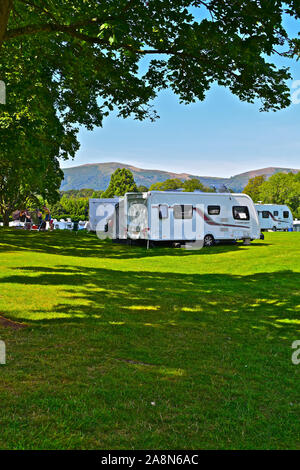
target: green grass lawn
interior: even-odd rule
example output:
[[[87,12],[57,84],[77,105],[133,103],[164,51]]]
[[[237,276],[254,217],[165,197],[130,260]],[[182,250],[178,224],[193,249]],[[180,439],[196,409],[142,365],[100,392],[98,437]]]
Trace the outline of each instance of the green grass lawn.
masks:
[[[7,364],[0,367],[0,449],[7,449],[242,449],[300,449],[300,366],[291,364],[292,342],[300,339],[300,233],[269,233],[264,240],[250,245],[221,246],[196,252],[177,249],[128,247],[100,241],[93,235],[60,232],[34,233],[0,230],[0,316],[28,324],[27,328],[16,330],[0,327],[0,338],[7,344]]]

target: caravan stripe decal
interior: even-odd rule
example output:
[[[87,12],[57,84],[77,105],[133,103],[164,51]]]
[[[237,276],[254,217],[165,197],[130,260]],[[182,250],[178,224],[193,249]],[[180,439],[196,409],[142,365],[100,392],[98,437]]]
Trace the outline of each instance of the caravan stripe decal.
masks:
[[[208,225],[226,227],[241,228],[246,229],[250,229],[250,227],[248,226],[243,226],[235,224],[229,224],[219,223],[214,221],[205,213],[203,213],[200,209],[196,208],[197,213],[201,216]]]
[[[276,219],[274,215],[269,211],[267,211],[273,220],[277,222],[284,223],[289,223],[288,221],[280,220],[281,219]]]

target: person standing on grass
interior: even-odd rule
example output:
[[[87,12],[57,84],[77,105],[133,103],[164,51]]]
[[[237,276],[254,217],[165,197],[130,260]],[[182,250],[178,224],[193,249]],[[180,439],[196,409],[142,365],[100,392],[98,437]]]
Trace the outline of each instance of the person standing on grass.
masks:
[[[51,218],[50,211],[44,204],[42,211],[41,218],[42,219],[40,225],[39,230],[41,231],[45,231],[46,229],[46,225],[48,221],[50,225]]]
[[[26,209],[25,212],[25,228],[26,230],[30,230],[31,228],[31,222],[32,222],[30,213],[28,209]]]
[[[43,213],[45,222],[50,222],[51,218],[50,210],[44,205],[43,208]]]
[[[39,223],[39,225],[38,230],[41,231],[45,229],[45,225],[47,224],[43,221],[43,213],[38,209],[37,208],[36,212]]]
[[[25,222],[26,215],[24,210],[21,210],[20,213],[19,219],[21,222]]]

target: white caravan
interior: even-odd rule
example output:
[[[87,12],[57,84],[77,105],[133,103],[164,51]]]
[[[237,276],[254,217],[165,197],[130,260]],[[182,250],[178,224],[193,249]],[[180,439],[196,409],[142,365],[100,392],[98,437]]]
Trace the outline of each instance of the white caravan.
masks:
[[[119,227],[113,231],[115,238],[124,239],[146,240],[150,242],[175,242],[202,241],[206,247],[220,241],[251,240],[260,239],[261,233],[258,217],[254,204],[251,198],[245,194],[185,192],[171,192],[151,191],[144,193],[127,193],[117,206],[115,220],[119,223]]]
[[[300,220],[296,219],[293,224],[293,231],[298,232],[300,232]]]
[[[114,214],[115,206],[119,203],[120,199],[118,196],[114,198],[93,198],[89,199],[89,216],[90,230],[95,231],[97,230],[101,232],[106,230],[106,225],[109,219]]]
[[[270,204],[256,204],[255,206],[258,213],[259,220],[262,231],[271,230],[275,231],[279,230],[284,231],[291,230],[293,227],[293,216],[291,211],[288,206],[284,205]]]

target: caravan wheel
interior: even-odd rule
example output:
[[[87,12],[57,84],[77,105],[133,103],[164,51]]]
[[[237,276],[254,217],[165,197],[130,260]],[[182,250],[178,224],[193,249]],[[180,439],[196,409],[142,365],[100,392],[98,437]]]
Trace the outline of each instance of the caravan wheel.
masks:
[[[215,240],[213,236],[209,234],[204,237],[204,245],[205,247],[209,247],[214,246],[215,242]]]
[[[275,225],[273,228],[273,232],[276,232],[277,231],[277,227]]]

